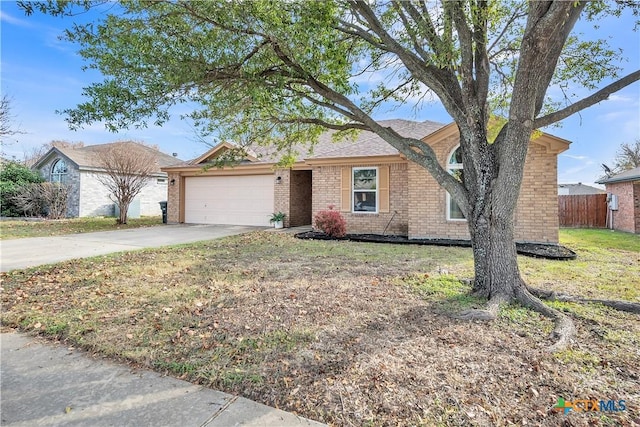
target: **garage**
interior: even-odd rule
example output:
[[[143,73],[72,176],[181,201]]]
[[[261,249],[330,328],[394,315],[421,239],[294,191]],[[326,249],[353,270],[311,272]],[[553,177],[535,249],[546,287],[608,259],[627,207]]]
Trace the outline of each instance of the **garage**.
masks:
[[[185,202],[184,219],[185,223],[204,224],[224,224],[262,226],[270,226],[269,219],[274,209],[274,174],[267,175],[221,176],[189,177],[185,178],[184,197]]]

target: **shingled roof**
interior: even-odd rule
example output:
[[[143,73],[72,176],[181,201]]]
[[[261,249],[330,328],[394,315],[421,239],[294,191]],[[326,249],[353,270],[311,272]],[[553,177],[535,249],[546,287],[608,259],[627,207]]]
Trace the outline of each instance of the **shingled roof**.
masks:
[[[74,163],[81,169],[101,169],[99,154],[105,151],[118,146],[129,152],[144,151],[152,153],[156,159],[156,172],[160,173],[163,167],[171,166],[183,163],[183,161],[177,158],[161,152],[154,148],[132,141],[121,141],[111,143],[94,145],[90,145],[82,147],[54,147],[39,160],[34,164],[33,168],[38,168],[54,155],[60,154],[66,157]]]
[[[374,156],[397,155],[398,151],[374,132],[366,131],[359,132],[355,138],[334,141],[333,137],[337,131],[329,130],[320,135],[318,142],[312,146],[301,144],[295,146],[291,149],[296,152],[298,160],[324,159]],[[390,127],[403,136],[419,139],[426,137],[446,125],[431,121],[418,122],[400,119],[378,121],[382,126]],[[275,147],[263,146],[258,144],[254,144],[244,148],[250,157],[249,163],[277,163],[283,154]],[[221,143],[203,155],[177,166],[193,166],[205,163],[233,145],[228,143]]]
[[[582,184],[581,182],[576,184],[558,184],[558,195],[585,195],[602,194],[607,192],[598,188]]]
[[[605,178],[595,181],[600,184],[609,184],[619,182],[623,182],[640,180],[640,167],[635,167],[637,168],[630,169],[610,177]]]
[[[375,133],[367,131],[360,132],[355,139],[348,139],[336,142],[331,139],[336,131],[327,131],[321,135],[318,142],[313,148],[312,154],[303,157],[310,159],[351,157],[378,156],[400,154],[397,150]],[[379,122],[380,125],[394,129],[401,136],[410,138],[421,139],[446,125],[431,121],[418,122],[399,119],[393,120],[383,120]]]

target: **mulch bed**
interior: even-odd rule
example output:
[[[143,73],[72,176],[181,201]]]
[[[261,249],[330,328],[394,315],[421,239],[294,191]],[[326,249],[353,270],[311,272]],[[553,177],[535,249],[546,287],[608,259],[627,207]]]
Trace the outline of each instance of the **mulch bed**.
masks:
[[[310,231],[296,234],[296,238],[304,239],[327,240],[348,240],[358,242],[387,243],[398,244],[426,245],[445,246],[471,247],[471,240],[451,239],[410,239],[406,236],[400,235],[358,234],[348,234],[342,238],[334,238],[322,232],[316,231]],[[516,242],[517,253],[526,256],[556,260],[574,260],[578,255],[570,249],[561,245],[552,244],[534,243]]]

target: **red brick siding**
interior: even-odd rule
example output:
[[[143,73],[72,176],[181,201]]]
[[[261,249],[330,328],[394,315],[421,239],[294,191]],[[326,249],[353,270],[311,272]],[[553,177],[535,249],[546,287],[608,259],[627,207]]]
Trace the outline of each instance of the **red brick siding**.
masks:
[[[634,207],[635,227],[635,233],[640,235],[640,181],[634,183]]]
[[[618,196],[618,211],[612,211],[613,219],[613,227],[617,230],[635,233],[640,233],[640,182],[630,182],[606,184],[606,191]]]
[[[407,235],[408,229],[408,210],[407,163],[395,163],[389,165],[390,185],[390,212],[374,214],[342,212],[347,222],[347,232],[352,233],[372,233],[381,234],[389,224],[386,233]],[[314,216],[319,211],[328,209],[328,206],[333,205],[335,210],[340,210],[341,197],[340,193],[341,185],[341,172],[343,167],[369,167],[382,166],[378,164],[354,164],[341,166],[319,166],[313,169],[312,210]]]

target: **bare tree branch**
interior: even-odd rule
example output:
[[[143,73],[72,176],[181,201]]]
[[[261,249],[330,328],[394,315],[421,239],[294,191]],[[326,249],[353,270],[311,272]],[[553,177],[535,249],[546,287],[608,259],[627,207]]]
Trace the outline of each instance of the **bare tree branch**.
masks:
[[[415,77],[436,93],[451,116],[459,123],[464,123],[466,116],[461,93],[455,89],[459,87],[457,78],[451,70],[441,68],[431,63],[427,63],[418,56],[404,47],[392,36],[386,30],[375,14],[371,9],[369,4],[363,1],[352,1],[350,5],[353,13],[365,20],[370,29],[381,39],[386,51],[395,54]]]
[[[18,128],[14,128],[12,123],[15,118],[11,111],[11,98],[5,94],[0,99],[0,141],[4,141],[7,137],[18,134],[22,134],[25,133]]]
[[[492,52],[495,47],[500,43],[500,41],[504,36],[513,23],[519,19],[523,18],[527,16],[526,12],[524,12],[518,8],[513,13],[509,19],[508,19],[500,33],[493,41],[489,47],[488,46],[487,52]]]
[[[605,87],[591,95],[563,109],[535,119],[534,124],[534,129],[541,128],[560,121],[601,101],[607,99],[610,95],[631,84],[639,80],[640,80],[640,70],[638,70]]]

